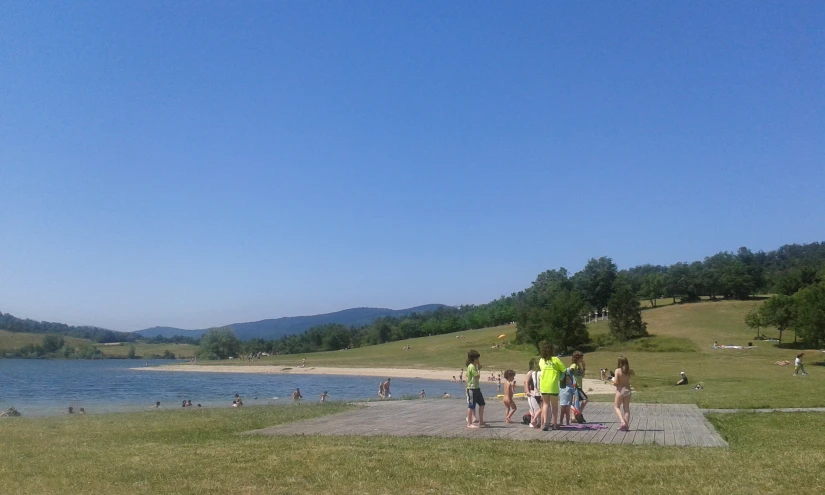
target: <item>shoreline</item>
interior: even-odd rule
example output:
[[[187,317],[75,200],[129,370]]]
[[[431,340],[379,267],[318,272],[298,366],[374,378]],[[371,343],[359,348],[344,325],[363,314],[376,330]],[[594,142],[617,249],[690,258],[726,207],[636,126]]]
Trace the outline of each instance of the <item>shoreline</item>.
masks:
[[[138,367],[129,369],[136,371],[212,373],[235,373],[285,375],[293,374],[318,375],[357,376],[436,380],[448,382],[453,382],[454,370],[370,367],[364,368],[329,367],[294,367],[275,365],[199,365],[183,364],[181,365],[167,365],[151,367]],[[589,394],[615,394],[615,388],[608,384],[603,384],[600,380],[585,378],[583,389]],[[525,374],[516,374],[515,381],[518,388],[523,384]],[[479,384],[494,384],[485,380],[483,374]]]

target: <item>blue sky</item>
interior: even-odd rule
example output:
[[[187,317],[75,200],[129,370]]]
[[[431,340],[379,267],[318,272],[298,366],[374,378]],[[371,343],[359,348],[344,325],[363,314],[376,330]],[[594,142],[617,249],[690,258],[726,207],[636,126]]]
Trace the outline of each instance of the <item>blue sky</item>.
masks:
[[[0,311],[31,318],[131,330],[158,324],[191,328],[365,306],[401,308],[427,303],[482,303],[528,286],[540,271],[561,266],[577,272],[590,257],[609,256],[622,268],[648,262],[668,264],[747,246],[755,250],[825,239],[825,5],[821,2],[621,2],[139,2],[2,2],[0,10]]]

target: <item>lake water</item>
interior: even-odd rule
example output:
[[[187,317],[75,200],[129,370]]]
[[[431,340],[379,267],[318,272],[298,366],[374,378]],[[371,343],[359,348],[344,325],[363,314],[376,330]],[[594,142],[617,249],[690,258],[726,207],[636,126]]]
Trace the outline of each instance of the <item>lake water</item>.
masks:
[[[242,395],[245,405],[285,404],[291,402],[291,394],[296,387],[300,388],[305,399],[313,401],[325,390],[329,392],[331,400],[353,400],[376,399],[378,385],[381,379],[374,377],[312,375],[268,375],[221,373],[193,373],[129,370],[146,364],[145,360],[32,360],[0,359],[0,411],[13,406],[25,416],[36,416],[62,414],[71,406],[77,411],[81,406],[89,413],[140,411],[149,409],[159,400],[162,408],[179,408],[183,400],[189,400],[204,407],[230,407],[235,393]],[[433,380],[393,378],[391,390],[393,397],[416,396],[422,388],[429,397],[441,396],[446,391],[459,400],[463,397],[464,384]],[[495,384],[481,384],[485,397],[494,397],[497,392]],[[149,365],[179,364],[181,361],[149,360]]]

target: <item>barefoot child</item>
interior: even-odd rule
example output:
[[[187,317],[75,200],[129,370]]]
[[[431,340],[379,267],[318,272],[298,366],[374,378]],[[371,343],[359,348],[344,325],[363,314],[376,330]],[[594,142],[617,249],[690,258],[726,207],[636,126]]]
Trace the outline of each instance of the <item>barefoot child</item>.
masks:
[[[794,371],[793,376],[797,376],[800,370],[803,376],[807,376],[804,366],[801,359],[804,353],[799,353],[796,357],[794,361]]]
[[[323,394],[322,394],[317,397],[320,397],[320,403],[324,403],[326,399],[328,396],[328,392],[324,390]]]
[[[515,372],[512,370],[506,370],[504,373],[505,382],[504,393],[504,404],[506,409],[505,414],[505,423],[512,423],[511,419],[517,409],[516,405],[513,398],[515,391]]]
[[[567,373],[565,373],[565,381],[564,386],[560,386],[559,400],[560,412],[559,425],[565,424],[570,426],[571,408],[573,397],[575,390],[571,376]]]
[[[616,393],[614,401],[614,410],[621,424],[619,431],[629,431],[631,393],[630,377],[635,373],[629,368],[629,363],[626,357],[622,356],[618,358],[617,367],[615,373],[614,384],[616,388]]]
[[[466,361],[467,367],[467,384],[466,395],[468,407],[467,412],[467,428],[478,428],[486,425],[483,421],[483,415],[485,403],[479,384],[479,373],[481,366],[479,360],[481,355],[475,350],[470,350]],[[478,406],[477,420],[478,418],[478,425],[474,425],[474,420],[476,408]]]

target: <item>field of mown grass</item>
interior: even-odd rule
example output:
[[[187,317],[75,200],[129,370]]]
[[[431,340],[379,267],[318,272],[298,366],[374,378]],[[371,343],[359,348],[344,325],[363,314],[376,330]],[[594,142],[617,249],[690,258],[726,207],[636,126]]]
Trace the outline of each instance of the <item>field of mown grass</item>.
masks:
[[[733,494],[785,493],[816,494],[825,492],[825,435],[811,433],[825,431],[825,414],[811,413],[731,414],[712,416],[711,420],[730,445],[730,449],[530,442],[492,440],[379,437],[267,437],[238,435],[244,431],[346,410],[348,406],[332,403],[319,405],[232,408],[205,410],[163,410],[140,413],[38,418],[11,418],[0,420],[0,477],[3,494],[115,493],[120,494],[190,493],[207,494],[241,493],[252,494],[333,493],[381,494],[400,493],[476,494],[511,493],[544,494],[548,493]]]
[[[12,332],[5,330],[0,330],[0,349],[15,350],[30,344],[37,345],[42,345],[45,334],[26,333],[18,332]],[[90,343],[89,340],[70,337],[64,337],[64,341],[66,345],[77,346]]]
[[[610,346],[587,354],[588,377],[596,378],[600,367],[615,369],[618,355],[626,355],[635,371],[634,388],[638,391],[633,400],[663,403],[696,403],[701,407],[716,408],[802,407],[825,406],[825,367],[814,363],[825,363],[825,353],[815,349],[804,350],[808,377],[792,377],[792,367],[775,365],[775,361],[792,360],[799,351],[777,348],[773,343],[753,340],[754,332],[744,325],[744,315],[761,301],[710,301],[692,304],[668,305],[642,311],[651,337],[627,344]],[[427,337],[343,351],[280,356],[253,361],[252,365],[273,364],[297,366],[306,357],[308,366],[382,367],[452,369],[457,373],[463,366],[467,350],[474,348],[480,352],[482,365],[489,370],[513,369],[523,372],[534,353],[530,346],[492,347],[509,341],[515,334],[515,326],[503,326],[454,334]],[[744,350],[717,350],[710,348],[715,341],[721,344],[745,345],[751,340],[757,348]],[[588,325],[591,336],[608,332],[607,321]],[[691,383],[690,387],[673,387],[681,371],[686,371]],[[705,390],[694,392],[692,385],[702,381]],[[219,364],[245,365],[233,359]],[[786,331],[785,341],[793,341],[793,333]],[[762,330],[770,336],[777,336],[773,329]],[[411,350],[403,350],[404,345],[411,345]],[[507,335],[504,339],[496,338],[502,333]]]
[[[139,356],[162,355],[166,349],[173,353],[179,358],[192,358],[197,351],[198,346],[186,344],[157,344],[135,343],[136,354]],[[5,330],[0,330],[0,349],[9,350],[15,350],[29,344],[42,345],[45,334],[17,332],[12,332]],[[77,347],[83,345],[94,345],[107,357],[125,358],[129,351],[130,343],[120,343],[116,345],[95,344],[91,340],[63,336],[65,345]]]

